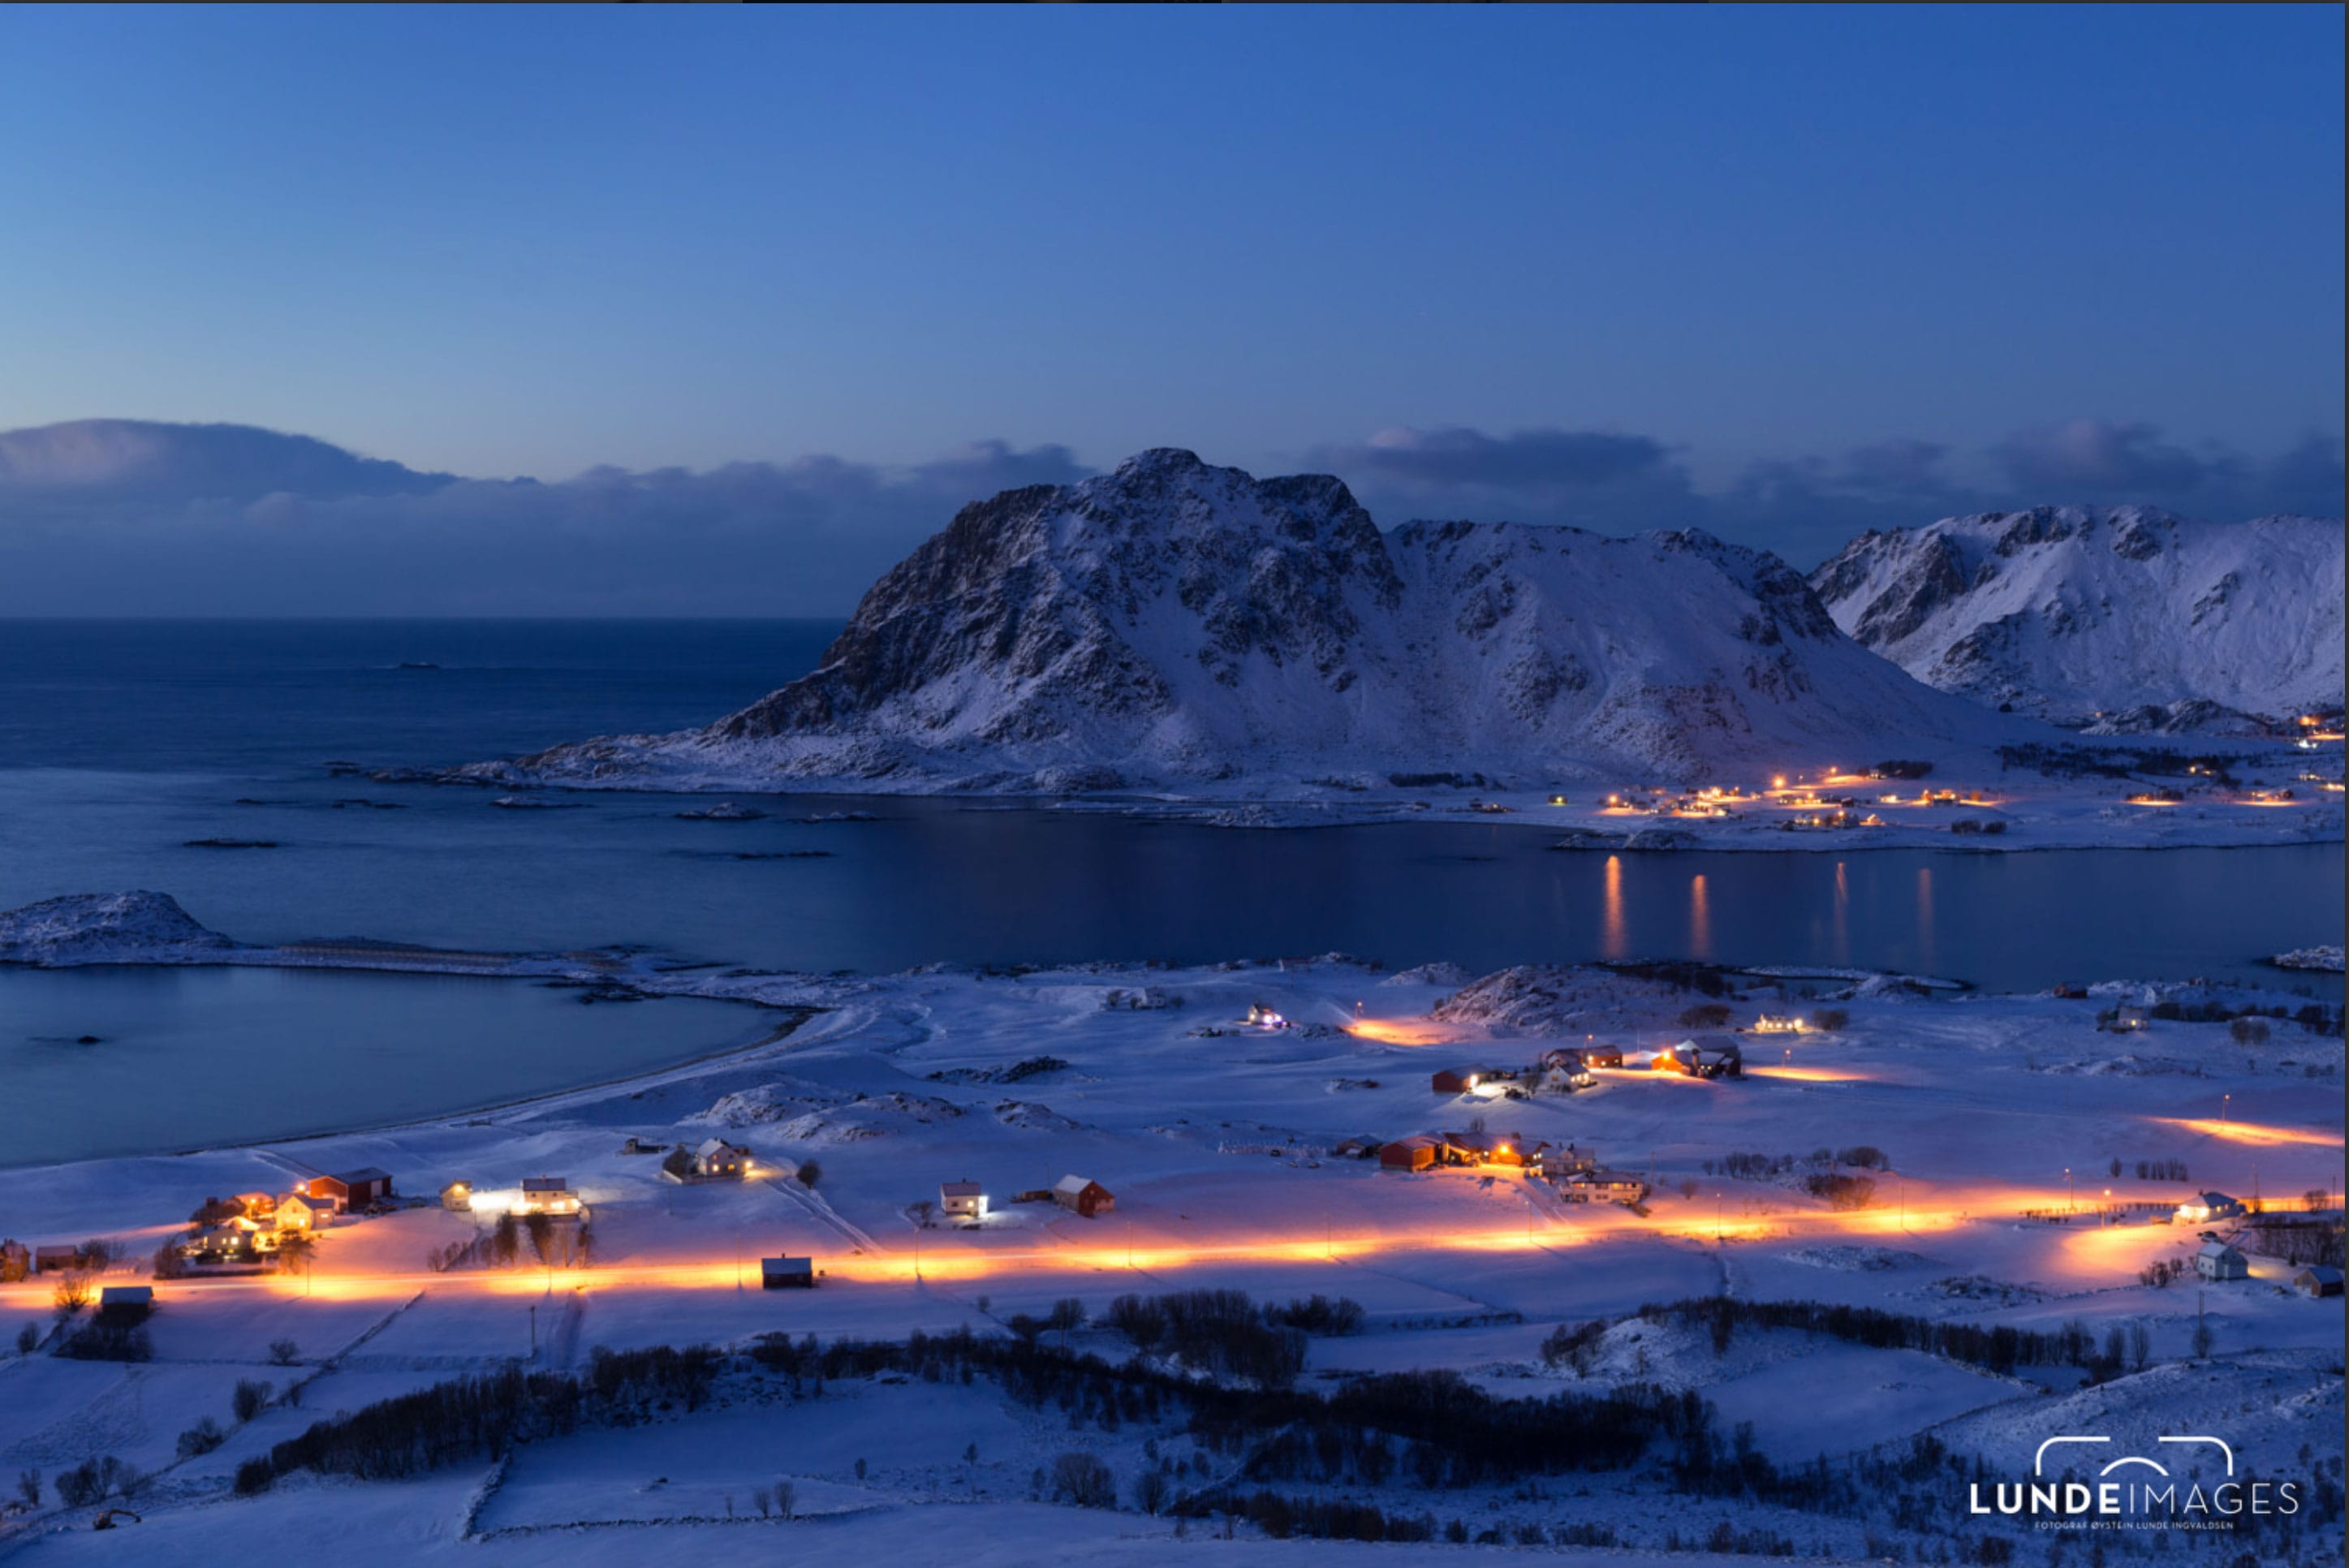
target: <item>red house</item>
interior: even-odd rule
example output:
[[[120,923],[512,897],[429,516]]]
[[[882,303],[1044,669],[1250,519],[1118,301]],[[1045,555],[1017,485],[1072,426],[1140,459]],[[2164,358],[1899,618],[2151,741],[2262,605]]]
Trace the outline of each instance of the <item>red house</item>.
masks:
[[[390,1174],[378,1168],[367,1167],[344,1172],[314,1177],[303,1183],[299,1189],[304,1196],[315,1201],[327,1201],[346,1211],[362,1209],[393,1195],[393,1180]]]

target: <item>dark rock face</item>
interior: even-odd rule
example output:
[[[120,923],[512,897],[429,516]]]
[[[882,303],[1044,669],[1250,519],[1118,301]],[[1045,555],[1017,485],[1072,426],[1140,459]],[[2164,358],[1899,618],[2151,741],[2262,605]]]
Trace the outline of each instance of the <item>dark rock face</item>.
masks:
[[[1039,740],[1058,732],[1057,697],[1079,694],[1097,711],[1141,719],[1167,714],[1176,700],[1164,677],[1126,639],[1162,598],[1180,603],[1204,631],[1195,656],[1208,676],[1233,687],[1248,655],[1310,667],[1340,691],[1352,683],[1346,655],[1361,629],[1352,594],[1392,607],[1402,587],[1375,526],[1340,481],[1323,475],[1256,481],[1234,469],[1213,469],[1187,451],[1156,449],[1127,461],[1109,479],[1074,487],[1029,487],[973,504],[873,586],[816,672],[713,726],[713,735],[733,739],[827,731],[871,712],[884,702],[978,668],[1009,688],[1030,693],[979,733],[986,741]]]

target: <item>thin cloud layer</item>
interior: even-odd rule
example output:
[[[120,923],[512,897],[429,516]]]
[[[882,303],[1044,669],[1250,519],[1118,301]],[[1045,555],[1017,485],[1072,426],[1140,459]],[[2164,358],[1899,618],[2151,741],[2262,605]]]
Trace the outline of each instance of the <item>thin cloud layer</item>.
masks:
[[[1699,492],[1671,449],[1651,438],[1617,433],[1534,429],[1498,437],[1470,429],[1389,429],[1361,444],[1319,447],[1309,459],[1344,477],[1383,525],[1415,516],[1500,518],[1588,527],[1614,533],[1696,525],[1809,566],[1865,530],[1913,526],[1944,516],[2047,503],[2148,503],[2225,521],[2282,511],[2340,516],[2344,481],[2341,441],[2313,433],[2272,458],[2259,459],[2210,442],[2189,449],[2142,422],[2084,418],[2019,431],[1976,452],[1911,437],[1827,454],[1754,462],[1720,490]]]
[[[1019,450],[1001,441],[978,441],[913,468],[894,469],[831,456],[730,464],[711,470],[595,469],[563,481],[462,480],[359,459],[325,443],[240,427],[160,427],[171,436],[81,428],[0,437],[0,614],[672,614],[774,616],[843,614],[874,579],[966,502],[1020,485],[1071,482],[1089,472],[1059,445]],[[253,455],[274,451],[288,459],[275,469]],[[337,455],[343,463],[321,462],[312,447]]]
[[[969,501],[1020,486],[1071,483],[1092,472],[1066,448],[980,440],[910,467],[887,468],[830,454],[698,470],[597,468],[561,481],[464,480],[357,456],[324,441],[243,427],[89,421],[0,434],[0,615],[602,614],[843,615],[881,573]],[[1673,447],[1637,433],[1538,429],[1497,436],[1468,428],[1400,429],[1307,453],[1305,467],[1339,473],[1384,527],[1422,516],[1565,523],[1614,533],[1695,525],[1809,566],[1865,530],[1918,525],[1944,515],[2057,501],[2151,502],[2223,520],[2284,511],[2338,516],[2344,480],[2341,442],[2312,434],[2269,459],[2176,441],[2143,423],[2083,419],[2022,432],[1974,452],[1913,438],[1752,465],[1723,489],[1700,492]]]

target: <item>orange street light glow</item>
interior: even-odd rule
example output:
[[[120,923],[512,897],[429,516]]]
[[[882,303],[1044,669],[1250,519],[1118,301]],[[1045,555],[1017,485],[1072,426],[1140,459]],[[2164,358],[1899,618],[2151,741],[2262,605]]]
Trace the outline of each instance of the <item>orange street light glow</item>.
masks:
[[[1841,1082],[1869,1081],[1868,1075],[1846,1070],[1816,1068],[1795,1068],[1788,1065],[1746,1067],[1744,1070],[1747,1077],[1760,1077],[1806,1082]]]
[[[2209,1119],[2154,1118],[2155,1120],[2226,1140],[2258,1145],[2296,1145],[2339,1150],[2344,1147],[2344,1135],[2339,1131],[2325,1132]]]

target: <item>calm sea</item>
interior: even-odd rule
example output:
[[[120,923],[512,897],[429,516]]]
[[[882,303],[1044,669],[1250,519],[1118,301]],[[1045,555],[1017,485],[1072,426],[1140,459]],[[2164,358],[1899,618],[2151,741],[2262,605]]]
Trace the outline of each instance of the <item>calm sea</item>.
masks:
[[[1397,965],[1446,958],[1480,971],[1515,962],[1685,955],[1732,963],[1848,965],[1939,974],[2003,990],[2118,976],[2282,978],[2255,961],[2280,949],[2342,939],[2344,883],[2339,846],[2240,851],[1599,856],[1547,851],[1537,830],[1420,823],[1296,831],[1235,830],[978,801],[741,797],[771,813],[750,823],[678,820],[678,799],[636,794],[575,794],[572,810],[501,810],[490,792],[329,777],[328,761],[430,766],[513,754],[590,734],[672,729],[708,721],[812,667],[837,623],[347,622],[0,622],[0,910],[61,893],[143,888],[171,892],[206,924],[250,942],[351,935],[507,951],[636,943],[688,958],[801,969],[883,972],[928,961],[1040,963],[1103,957],[1196,961],[1346,951]],[[398,982],[104,984],[106,1027],[76,1028],[72,998],[98,995],[85,981],[0,970],[0,1081],[19,1082],[28,1039],[84,1033],[184,1042],[158,1057],[216,1068],[254,1033],[331,1034],[400,993]],[[504,1041],[502,1090],[552,1088],[578,1076],[520,1011],[461,1031],[462,1001],[435,999],[437,1036]],[[691,1055],[727,1031],[616,1026],[605,1064]],[[351,1090],[323,1081],[295,1123],[333,1124]],[[0,1096],[0,1148],[18,1138],[26,1096]],[[272,841],[273,849],[187,848],[206,838]],[[800,820],[853,808],[874,821]],[[2299,978],[2331,997],[2339,980]]]

